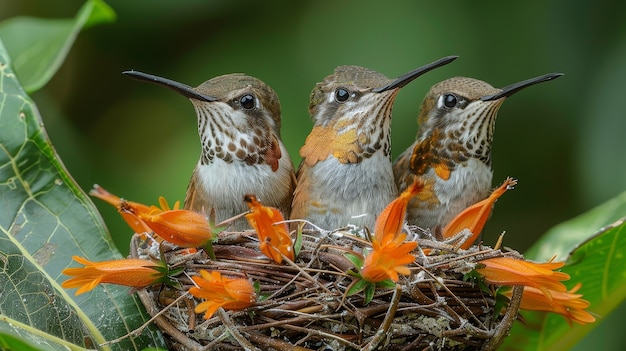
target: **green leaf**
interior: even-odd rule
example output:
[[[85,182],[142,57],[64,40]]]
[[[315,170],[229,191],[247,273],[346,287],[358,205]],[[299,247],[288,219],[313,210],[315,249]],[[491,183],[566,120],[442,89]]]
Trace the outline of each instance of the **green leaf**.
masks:
[[[385,289],[390,289],[395,287],[396,285],[396,284],[393,280],[389,279],[385,279],[385,280],[378,282],[375,285],[375,287]]]
[[[606,221],[611,220],[620,213],[624,215],[624,202],[626,198],[623,194],[609,202],[559,226],[549,232],[543,243],[555,243],[560,238],[570,235],[585,241],[573,249],[568,256],[562,271],[569,274],[571,278],[566,284],[570,289],[577,283],[582,283],[582,287],[578,291],[591,305],[587,310],[600,318],[607,315],[626,299],[626,257],[623,253],[623,249],[626,245],[626,218],[622,218],[603,228],[591,235],[587,232],[591,227],[605,225]],[[533,312],[522,312],[527,325],[515,323],[510,335],[505,341],[503,349],[528,350],[560,350],[570,348],[599,324],[599,320],[593,323],[582,326],[574,323],[571,327],[561,315]],[[532,249],[533,255],[541,250]],[[558,246],[556,250],[562,250],[563,246]]]
[[[557,260],[562,260],[578,245],[593,236],[599,229],[616,221],[626,215],[626,192],[625,192],[585,213],[558,225],[551,229],[545,234],[524,254],[525,258],[540,261],[545,261],[557,254]]]
[[[88,0],[74,19],[44,19],[28,17],[17,17],[6,20],[0,24],[0,36],[13,62],[13,67],[25,90],[31,93],[41,88],[50,80],[65,58],[81,29],[105,22],[112,22],[115,18],[115,13],[108,5],[101,0]]]
[[[369,282],[364,279],[358,279],[353,282],[349,287],[346,293],[347,297],[358,293],[362,291],[367,287],[374,284]]]
[[[13,350],[28,351],[49,350],[53,350],[46,348],[40,347],[39,349],[28,343],[11,335],[7,334],[0,334],[0,349],[5,350]]]
[[[364,294],[364,304],[367,305],[372,301],[375,293],[375,285],[373,284],[369,284],[365,287]]]
[[[343,254],[357,269],[361,269],[362,266],[363,268],[363,258],[356,254],[348,252],[347,252]]]
[[[70,256],[77,255],[96,261],[121,258],[119,251],[115,248],[94,205],[68,174],[49,142],[35,105],[19,84],[11,68],[8,54],[0,40],[0,203],[3,207],[0,211],[0,333],[12,335],[28,343],[50,345],[51,350],[63,345],[72,349],[93,348],[106,341],[125,335],[142,325],[147,319],[139,300],[124,287],[108,285],[96,288],[91,292],[75,297],[60,287],[60,283],[68,278],[61,273],[64,268],[74,265]],[[151,346],[164,346],[161,334],[153,328],[149,328],[138,337],[125,339],[121,342],[101,349],[136,350]]]
[[[0,325],[0,350],[33,351],[47,351],[66,350],[69,348],[76,350],[80,350],[76,346],[67,341],[48,337],[43,337],[30,327],[7,318],[1,318]]]

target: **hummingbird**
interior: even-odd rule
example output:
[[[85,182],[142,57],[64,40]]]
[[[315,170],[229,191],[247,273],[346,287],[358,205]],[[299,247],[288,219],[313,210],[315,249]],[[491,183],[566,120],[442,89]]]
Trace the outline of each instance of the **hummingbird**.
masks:
[[[506,98],[529,86],[558,78],[562,73],[551,73],[523,81],[498,89],[483,81],[465,77],[454,77],[434,85],[426,95],[419,109],[418,118],[419,129],[414,143],[395,160],[393,168],[396,183],[400,192],[410,186],[417,175],[425,184],[425,190],[412,199],[407,208],[407,222],[429,230],[436,235],[438,228],[442,228],[464,209],[486,198],[491,190],[493,173],[491,153],[493,137],[498,110]]]
[[[168,79],[132,70],[123,72],[123,74],[137,80],[164,86],[190,99],[197,115],[198,131],[201,143],[201,154],[192,174],[186,193],[184,208],[207,214],[214,209],[217,220],[225,220],[245,212],[249,209],[242,200],[245,194],[253,193],[267,205],[278,208],[285,216],[289,216],[295,183],[294,165],[280,137],[281,121],[281,114],[278,96],[272,88],[257,78],[238,73],[219,76],[206,81],[196,88]],[[250,227],[244,217],[232,222],[230,230],[243,230]]]
[[[309,114],[315,124],[300,151],[302,161],[296,173],[297,181],[290,219],[305,219],[322,229],[333,230],[351,224],[373,228],[376,217],[397,195],[397,188],[394,182],[391,160],[390,124],[393,104],[399,90],[416,78],[433,69],[452,62],[457,56],[449,56],[395,78],[390,79],[378,72],[359,66],[339,66],[321,82],[316,84],[310,96]]]

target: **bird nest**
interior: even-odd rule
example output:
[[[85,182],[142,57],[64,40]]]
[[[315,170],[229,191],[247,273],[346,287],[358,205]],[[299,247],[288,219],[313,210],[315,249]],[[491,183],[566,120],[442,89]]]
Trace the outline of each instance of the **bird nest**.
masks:
[[[131,255],[140,258],[157,257],[163,251],[170,267],[184,268],[184,273],[176,277],[181,286],[175,288],[167,285],[149,287],[138,292],[140,299],[157,325],[165,334],[172,349],[181,350],[494,350],[500,345],[517,316],[522,288],[515,288],[511,299],[502,310],[491,289],[466,278],[479,260],[504,256],[521,257],[517,252],[503,252],[492,248],[475,246],[466,251],[436,240],[419,239],[419,246],[413,253],[417,259],[410,266],[411,276],[401,276],[395,287],[376,289],[372,299],[367,304],[364,292],[348,295],[347,291],[356,278],[346,272],[358,270],[346,256],[346,252],[359,253],[370,247],[370,243],[356,227],[333,232],[303,231],[300,248],[295,261],[278,265],[259,252],[257,239],[253,231],[220,233],[217,243],[213,245],[215,259],[210,259],[204,250],[193,251],[173,247],[168,249],[148,238],[135,235],[131,244]],[[217,271],[226,276],[248,278],[255,283],[259,298],[254,306],[238,311],[220,309],[207,321],[193,310],[199,301],[186,292],[194,285],[190,277],[198,274],[200,270]],[[418,238],[415,230],[409,230],[409,237]]]

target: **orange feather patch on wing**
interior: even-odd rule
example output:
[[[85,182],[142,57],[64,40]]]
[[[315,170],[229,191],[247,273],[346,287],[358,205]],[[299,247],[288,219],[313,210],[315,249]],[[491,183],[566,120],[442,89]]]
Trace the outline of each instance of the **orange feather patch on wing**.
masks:
[[[274,172],[278,171],[279,165],[279,161],[282,155],[279,142],[276,137],[277,136],[272,136],[272,140],[270,146],[266,151],[264,157],[265,161],[269,164]]]
[[[446,165],[442,163],[438,163],[434,168],[434,170],[437,175],[440,178],[444,180],[448,180],[450,178],[451,172],[450,168]]]
[[[356,130],[351,129],[339,134],[335,130],[334,126],[315,126],[307,137],[304,145],[300,150],[300,154],[307,166],[313,166],[318,162],[326,159],[331,155],[336,158],[342,163],[353,163],[357,162],[356,156],[361,152],[357,142],[357,135]]]

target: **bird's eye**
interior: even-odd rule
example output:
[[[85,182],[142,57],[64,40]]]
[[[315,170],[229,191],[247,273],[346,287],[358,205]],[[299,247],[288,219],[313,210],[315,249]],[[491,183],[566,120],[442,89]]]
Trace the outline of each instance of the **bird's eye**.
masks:
[[[338,102],[343,102],[347,101],[350,95],[349,91],[343,88],[340,88],[335,91],[335,100]]]
[[[246,94],[246,95],[241,96],[239,101],[241,106],[245,109],[250,110],[254,108],[255,106],[255,98],[254,96],[250,94]]]
[[[452,108],[456,106],[458,102],[458,101],[457,97],[453,94],[445,94],[443,97],[443,102],[444,106],[448,108]]]

